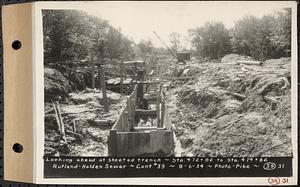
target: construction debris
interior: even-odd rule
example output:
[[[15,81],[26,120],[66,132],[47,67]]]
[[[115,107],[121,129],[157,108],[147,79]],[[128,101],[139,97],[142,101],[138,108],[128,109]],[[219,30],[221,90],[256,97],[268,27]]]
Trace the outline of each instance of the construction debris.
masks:
[[[262,62],[260,61],[250,61],[246,60],[248,61],[243,60],[239,60],[238,62],[237,60],[237,64],[253,65],[262,65]]]
[[[240,59],[250,59],[247,57],[243,57],[236,55],[229,55],[222,58],[223,63],[192,64],[186,71],[185,76],[198,76],[195,79],[183,82],[172,82],[169,86],[168,97],[168,102],[171,118],[176,130],[176,135],[180,142],[183,151],[182,156],[292,156],[291,141],[291,115],[290,90],[291,86],[289,81],[290,61],[289,57],[276,60],[268,60],[256,67],[259,71],[255,71],[248,69],[243,69],[244,65],[235,63]]]
[[[124,94],[113,92],[109,90],[105,91],[107,99],[103,98],[103,90],[96,88],[92,89],[86,88],[80,91],[77,89],[73,91],[75,81],[70,81],[58,71],[50,68],[45,68],[45,93],[48,99],[45,103],[45,155],[108,156],[107,143],[110,131],[117,119],[124,120],[119,116],[124,114],[124,118],[137,126],[128,129],[128,131],[149,132],[160,126],[164,115],[158,115],[157,111],[167,107],[169,112],[168,117],[172,120],[175,144],[175,156],[292,156],[291,141],[291,96],[290,58],[273,59],[262,62],[255,61],[250,57],[233,54],[222,57],[221,62],[215,61],[200,63],[190,62],[186,64],[175,64],[170,60],[163,58],[159,59],[153,73],[148,75],[150,79],[139,81],[139,85],[147,85],[149,97],[147,97],[149,104],[147,110],[136,105],[135,118],[122,113],[126,102],[132,102]],[[166,102],[159,107],[157,102],[162,96],[155,94],[158,88],[152,86],[157,83],[162,84],[166,94]],[[166,69],[162,73],[154,72],[158,69]],[[102,88],[105,83],[102,75]],[[118,78],[109,78],[106,84],[113,79]],[[127,79],[123,78],[124,85]],[[101,80],[95,80],[94,84]],[[59,96],[53,93],[59,92]]]
[[[81,92],[71,93],[68,96],[68,103],[59,103],[60,112],[56,114],[54,111],[58,110],[51,110],[50,106],[57,108],[58,104],[45,104],[45,111],[49,111],[45,115],[45,132],[45,155],[64,155],[85,156],[89,155],[94,156],[98,155],[103,156],[107,155],[107,138],[109,129],[111,128],[114,122],[118,117],[126,101],[126,97],[120,94],[109,91],[107,91],[107,95],[111,110],[106,113],[102,104],[101,106],[102,98],[101,90],[96,90],[88,89]],[[60,134],[61,130],[57,131],[57,128],[53,127],[53,125],[57,125],[57,121],[64,124],[63,128],[65,129],[65,139],[61,138]],[[55,118],[59,118],[56,121]],[[61,123],[59,127],[61,128]]]

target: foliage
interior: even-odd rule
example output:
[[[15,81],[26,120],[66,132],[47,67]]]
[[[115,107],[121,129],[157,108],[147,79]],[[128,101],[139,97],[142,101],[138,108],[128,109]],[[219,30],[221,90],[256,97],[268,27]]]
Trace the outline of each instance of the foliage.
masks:
[[[196,28],[190,29],[188,38],[174,32],[169,35],[172,51],[186,50],[189,42],[191,43],[191,51],[198,57],[205,59],[219,59],[225,55],[231,53],[235,53],[250,56],[260,60],[264,60],[268,58],[272,58],[287,57],[291,55],[291,8],[286,8],[269,15],[259,18],[252,16],[246,16],[236,21],[233,28],[227,29],[222,22],[208,22],[201,26]],[[45,63],[79,59],[88,59],[92,52],[97,57],[110,59],[122,57],[125,59],[133,59],[137,53],[145,60],[149,55],[166,54],[171,55],[166,49],[155,48],[150,40],[142,40],[137,44],[123,35],[120,28],[115,28],[106,21],[98,17],[89,15],[83,11],[73,10],[43,10],[44,48]]]
[[[275,26],[274,24],[272,35],[271,42],[273,46],[275,46],[277,52],[278,50],[278,53],[282,53],[282,55],[286,56],[290,56],[291,54],[291,8],[286,8],[281,11],[278,11],[276,14],[276,18],[275,16],[276,21]]]
[[[44,47],[45,63],[77,59],[85,59],[92,53],[103,58],[116,58],[123,56],[125,59],[130,58],[133,53],[132,41],[123,36],[120,30],[113,27],[106,21],[94,16],[89,15],[83,11],[73,10],[43,10],[43,17]]]
[[[210,22],[212,23],[207,22],[204,26],[189,30],[189,33],[192,39],[191,42],[196,51],[196,55],[200,57],[207,57],[213,59],[221,58],[222,57],[230,51],[230,37],[229,32],[225,27],[223,23],[219,22]]]
[[[284,9],[277,12],[273,15],[266,15],[259,19],[255,17],[251,16],[247,16],[241,19],[236,22],[233,30],[232,39],[233,52],[237,53],[251,56],[257,59],[264,60],[267,58],[276,58],[284,56],[290,56],[291,38],[291,9]]]
[[[179,33],[173,32],[169,35],[171,46],[171,50],[175,52],[176,52],[180,51],[178,50],[182,48],[181,45],[181,35]]]
[[[143,58],[145,60],[148,54],[152,52],[153,48],[153,44],[152,44],[151,40],[141,40],[137,45],[138,48],[141,54],[141,55]]]
[[[188,51],[188,48],[190,48],[190,42],[192,41],[190,41],[188,36],[184,35],[182,35],[176,32],[171,32],[173,33],[169,34],[169,40],[171,44],[170,48],[171,48],[172,51],[177,52],[184,51]]]
[[[231,42],[232,40],[232,44],[234,51],[232,52],[237,52],[237,53],[246,55],[253,56],[255,49],[256,46],[254,41],[256,36],[255,37],[256,28],[259,22],[257,18],[253,16],[246,16],[236,22],[233,30],[232,37]]]
[[[254,57],[255,59],[264,60],[268,58],[273,58],[286,57],[290,56],[291,46],[291,8],[286,8],[269,15],[265,15],[261,19],[253,16],[246,16],[235,22],[234,28],[226,29],[222,23],[205,23],[204,26],[189,30],[193,49],[196,55],[202,58],[206,58],[207,57],[213,59],[219,58],[229,53],[235,53]]]

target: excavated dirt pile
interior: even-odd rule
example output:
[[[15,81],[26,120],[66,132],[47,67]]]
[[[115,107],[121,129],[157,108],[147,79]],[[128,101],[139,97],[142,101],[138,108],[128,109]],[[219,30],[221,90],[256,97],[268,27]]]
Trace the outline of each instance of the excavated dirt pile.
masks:
[[[249,60],[252,58],[235,55],[228,55],[223,58],[220,63],[206,63],[198,64],[192,63],[181,67],[183,70],[179,77],[195,77],[181,81],[173,81],[168,87],[168,104],[177,137],[181,143],[183,151],[182,156],[291,156],[292,152],[291,143],[291,105],[290,58],[286,58],[267,60],[261,65],[251,65],[237,64],[236,60]]]
[[[103,102],[102,91],[98,89],[93,90],[85,87],[90,83],[86,80],[88,77],[90,82],[90,73],[85,71],[83,67],[81,71],[77,71],[76,74],[66,71],[60,71],[57,69],[48,67],[44,69],[44,85],[45,101],[44,110],[45,116],[44,120],[45,124],[45,155],[50,155],[95,156],[107,156],[107,139],[109,132],[109,130],[117,119],[121,112],[121,109],[125,106],[126,98],[120,94],[109,91],[107,91],[107,95],[109,107],[109,112],[105,112]],[[54,107],[57,103],[59,106],[61,115],[65,131],[65,138],[60,132]],[[95,82],[99,82],[97,78]]]
[[[45,155],[54,155],[58,156],[61,155],[84,156],[107,156],[107,139],[109,132],[109,130],[117,119],[121,112],[121,110],[125,105],[126,97],[114,92],[107,91],[107,94],[109,106],[109,112],[104,111],[102,94],[101,90],[95,90],[87,89],[81,92],[73,92],[69,93],[65,101],[59,104],[62,118],[65,125],[66,137],[64,141],[59,133],[56,118],[52,103],[45,103]]]
[[[55,69],[49,68],[45,68],[44,71],[44,87],[45,97],[44,97],[46,101],[60,100],[64,98],[60,98],[62,97],[66,97],[69,92],[71,91],[71,87],[70,83],[62,74],[62,73]]]

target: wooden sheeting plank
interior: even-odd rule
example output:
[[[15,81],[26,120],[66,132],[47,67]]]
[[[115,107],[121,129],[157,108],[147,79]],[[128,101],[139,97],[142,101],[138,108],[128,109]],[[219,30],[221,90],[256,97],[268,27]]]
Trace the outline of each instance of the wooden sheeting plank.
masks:
[[[145,132],[144,135],[145,139],[144,150],[145,153],[151,153],[151,145],[150,136],[150,132]]]
[[[136,115],[139,116],[156,116],[157,115],[157,111],[155,110],[147,110],[137,109],[135,112]]]
[[[158,129],[157,132],[157,139],[158,143],[157,147],[158,145],[158,150],[156,151],[163,149],[163,140],[164,130],[162,129]]]
[[[166,153],[171,153],[172,151],[173,139],[172,135],[172,131],[170,130],[165,130],[163,134],[163,144],[162,142],[163,147],[163,151]]]
[[[122,156],[127,156],[129,146],[128,143],[128,138],[129,134],[127,133],[125,133],[121,136],[124,136],[122,138],[123,142],[123,146],[124,146],[122,154],[124,155]]]
[[[156,152],[158,148],[158,143],[159,145],[158,141],[159,139],[157,138],[158,134],[157,135],[157,130],[151,130],[150,133],[151,150],[151,152]]]
[[[117,156],[124,156],[124,133],[117,133],[117,146],[118,144],[117,149]]]
[[[136,149],[135,146],[135,141],[136,141],[135,137],[135,133],[128,133],[128,148],[126,156],[135,156]]]
[[[138,133],[138,139],[140,142],[140,144],[138,148],[138,152],[137,150],[138,154],[140,154],[145,153],[144,148],[144,146],[146,142],[145,138],[144,133]]]
[[[108,139],[108,152],[109,156],[117,156],[117,131],[115,129],[111,129],[110,132]]]

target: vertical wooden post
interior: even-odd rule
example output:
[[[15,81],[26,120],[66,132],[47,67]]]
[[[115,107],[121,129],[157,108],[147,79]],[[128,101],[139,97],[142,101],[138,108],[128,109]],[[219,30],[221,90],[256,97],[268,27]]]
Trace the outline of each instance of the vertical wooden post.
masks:
[[[161,95],[162,89],[162,84],[159,83],[158,87],[157,100],[157,117],[158,115],[157,119],[157,123],[159,125],[157,125],[158,127],[162,128],[161,124],[162,124],[161,120],[163,120],[161,113],[162,115],[162,99]]]
[[[131,131],[132,131],[133,127],[134,127],[133,112],[134,108],[133,110],[133,104],[134,104],[131,99],[130,96],[128,99],[127,97],[128,111],[128,130]]]
[[[63,138],[65,135],[65,130],[63,120],[62,120],[60,108],[58,102],[56,102],[56,105],[58,114],[61,127],[61,131]]]
[[[77,81],[75,81],[75,90],[77,91],[78,90],[78,86]],[[74,79],[76,80],[76,70],[75,68],[74,75]]]
[[[54,103],[52,103],[54,111],[55,111],[55,114],[57,126],[59,132],[61,135],[61,128],[59,116],[57,111],[56,106]]]
[[[96,88],[95,87],[95,71],[94,56],[92,52],[91,55],[91,68],[92,74],[91,72],[92,80],[92,89]]]
[[[160,126],[162,129],[164,126],[164,122],[165,106],[165,100],[163,90],[164,92],[163,88],[163,84],[160,84],[159,91],[160,89],[160,100],[161,106],[160,110],[161,109],[160,113],[161,117]]]
[[[111,156],[117,156],[117,130],[115,129],[110,129],[109,133],[108,142],[108,155]]]
[[[127,104],[126,109],[125,109],[123,117],[124,123],[124,131],[129,131],[129,118],[130,114],[129,116],[129,110],[128,112],[129,108],[128,103]]]
[[[165,107],[165,101],[162,101],[161,104],[161,116],[160,127],[163,128],[164,126],[164,121]]]
[[[157,126],[160,127],[161,127],[161,115],[160,117],[161,111],[160,107],[161,101],[161,88],[160,79],[160,75],[161,71],[160,70],[159,63],[157,63],[156,66],[157,73],[157,77],[159,82],[157,90]]]
[[[103,69],[103,65],[101,64],[99,68],[100,80],[100,81],[102,92],[103,101],[105,112],[109,112],[109,108],[108,103],[106,90],[105,77],[104,71]]]
[[[73,132],[76,133],[76,123],[75,119],[73,119],[72,128]]]
[[[123,78],[124,74],[123,76],[124,72],[124,62],[122,58],[121,61],[121,67],[120,68],[121,70],[120,75],[121,73],[120,82],[120,93],[123,94],[124,92],[124,87],[123,83],[124,79],[123,81],[124,77]]]
[[[156,108],[157,112],[156,110],[157,114],[157,127],[160,127],[160,98],[159,89],[157,89],[157,93],[156,106],[157,104]]]
[[[125,109],[121,116],[121,131],[123,132],[125,128],[124,129],[125,123],[124,121]]]
[[[130,98],[132,108],[131,111],[132,109],[131,114],[132,119],[134,122],[135,114],[136,104],[136,100],[132,98],[131,100]]]
[[[144,97],[143,84],[141,83],[137,83],[137,97],[141,99],[145,98]]]
[[[144,62],[145,64],[146,77],[144,78],[147,80],[149,80],[149,74],[148,76],[149,70],[149,63],[151,62],[147,63],[149,62]]]
[[[65,127],[62,119],[60,110],[59,103],[56,101],[54,105],[55,110],[56,108],[56,113],[57,117],[56,118],[58,121],[58,126],[61,126],[59,127],[60,131],[60,134],[62,138],[64,141],[66,140],[65,135]]]

